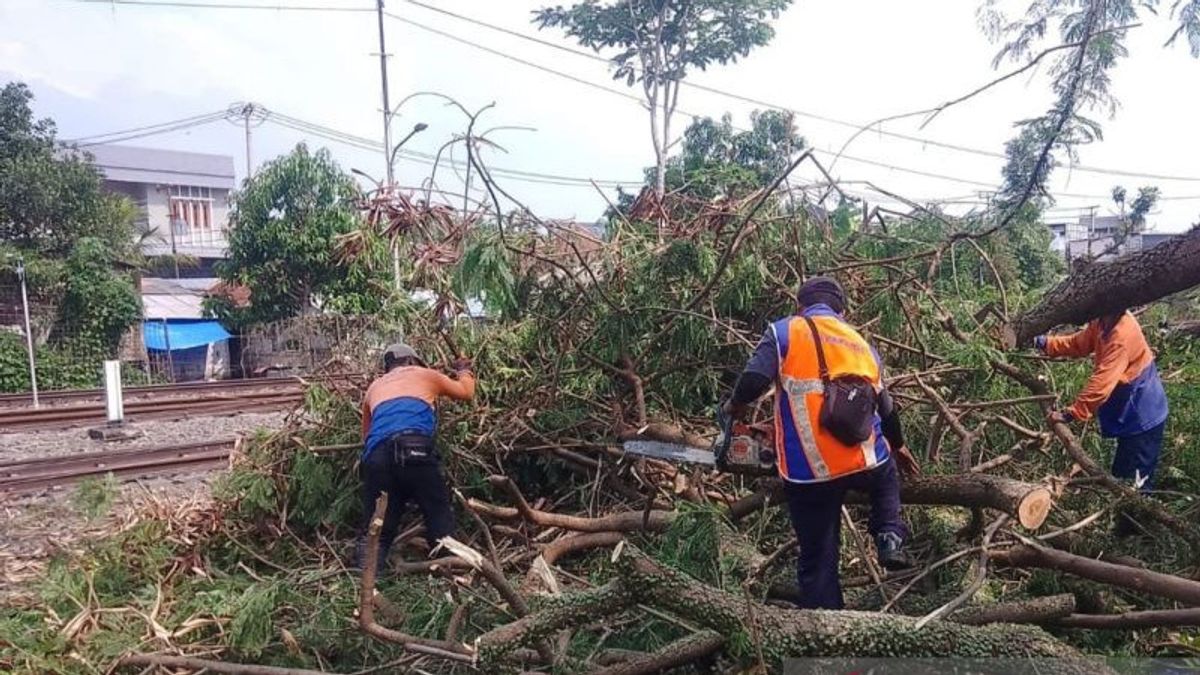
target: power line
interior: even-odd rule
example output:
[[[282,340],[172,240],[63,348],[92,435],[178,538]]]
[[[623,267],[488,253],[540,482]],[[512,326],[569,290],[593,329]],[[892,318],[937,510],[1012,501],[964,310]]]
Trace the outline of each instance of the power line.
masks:
[[[368,7],[192,2],[177,0],[72,0],[80,3],[159,7],[296,11],[373,12],[377,10]],[[643,104],[640,97],[614,89],[501,52],[449,33],[388,12],[390,18],[509,60],[612,94]],[[415,0],[403,0],[408,3],[452,18],[584,58],[609,63],[608,59],[595,54],[571,48]],[[797,109],[744,95],[684,80],[683,86],[744,102],[856,130],[862,129],[865,125]],[[994,158],[1007,159],[1002,153],[876,128],[874,133],[928,146]],[[1200,177],[1176,176],[1128,171],[1076,164],[1071,170],[1108,175],[1185,182],[1200,182]],[[994,187],[994,183],[987,183],[916,170],[842,154],[843,159],[926,177],[980,186]],[[837,156],[830,151],[816,150],[826,155]],[[678,110],[683,114],[697,115]]]
[[[119,131],[110,131],[106,133],[97,133],[91,136],[83,136],[65,139],[62,143],[83,143],[113,136],[124,136],[128,133],[135,133],[153,130],[166,126],[172,126],[179,124],[192,123],[190,121],[207,120],[224,115],[224,109],[219,112],[205,113],[201,115],[193,115],[189,118],[183,118],[176,120],[164,121],[164,123],[141,126],[135,126],[130,129],[123,129]]]
[[[627,92],[604,86],[534,62],[523,59],[426,25],[416,21],[390,13],[385,13],[389,17],[401,22],[505,59],[611,94],[636,102],[640,105],[644,105],[641,98]],[[996,190],[997,183],[975,180],[915,169],[889,163],[826,150],[812,147],[813,153],[886,169],[919,176]],[[1053,195],[1059,197],[1090,199],[1109,199],[1108,195],[1092,195],[1058,192]],[[573,53],[581,53],[576,50],[548,43],[529,36],[523,36],[536,42],[543,43]],[[779,109],[788,112],[797,112],[790,109],[763,102],[757,102],[758,104]],[[909,136],[908,140],[938,144],[936,142]],[[681,109],[676,111],[695,118],[700,116]],[[1140,177],[1155,178],[1149,174],[1128,174]],[[1081,170],[1081,166],[1073,166],[1072,170]],[[1194,180],[1190,178],[1176,178],[1180,180]],[[519,35],[514,31],[501,30]],[[476,20],[470,20],[474,23],[483,23]],[[404,1],[415,4],[414,0]],[[842,123],[857,127],[850,123]]]
[[[385,15],[395,20],[415,27],[505,59],[573,81],[580,84],[642,104],[642,99],[630,93],[598,84],[592,81],[549,68],[541,65],[471,41],[453,34],[386,11]]]
[[[139,139],[188,129],[213,123],[224,119],[224,115],[223,114],[204,119],[198,120],[121,136],[116,136],[94,141],[75,144],[80,148],[83,148],[121,143]]]
[[[391,13],[385,13],[390,17],[401,22],[494,55],[592,88],[636,102],[640,105],[644,105],[641,98],[627,92],[608,87],[485,46],[455,35]],[[841,158],[850,161],[868,164],[901,172],[965,184],[995,189],[996,184],[922,171],[853,156],[842,154]],[[814,148],[814,152],[834,157],[838,153]],[[701,116],[678,108],[677,112],[694,117]]]
[[[375,151],[382,149],[383,144],[376,140],[352,134],[273,111],[267,110],[265,120],[275,124],[361,149]],[[592,188],[592,183],[604,187],[641,186],[641,182],[595,179],[534,172],[501,167],[488,167],[488,172],[515,180],[564,186]],[[440,160],[434,155],[410,150],[400,149],[398,156],[431,166]],[[464,169],[468,163],[443,157],[439,162]]]
[[[566,46],[460,14],[416,0],[404,0],[406,3],[462,21],[526,41],[591,60],[611,64],[610,60],[596,54]],[[683,80],[682,86],[751,104],[781,111],[843,127],[858,130],[863,129],[866,125],[801,110],[749,96]],[[939,148],[1000,159],[1008,159],[1003,153],[875,128],[872,133]],[[1165,175],[1106,168],[1079,164],[1072,166],[1071,170],[1126,177],[1187,182],[1200,182],[1200,177]],[[433,28],[393,15],[397,19],[426,30],[470,44],[466,41]]]

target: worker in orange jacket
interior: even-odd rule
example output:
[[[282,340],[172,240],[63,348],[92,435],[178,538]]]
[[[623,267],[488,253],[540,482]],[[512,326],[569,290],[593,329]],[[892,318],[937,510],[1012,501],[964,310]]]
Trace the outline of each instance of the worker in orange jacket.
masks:
[[[365,534],[380,493],[388,493],[388,507],[382,527],[378,561],[381,572],[398,529],[400,518],[408,502],[415,502],[422,516],[427,543],[433,548],[440,539],[454,534],[455,524],[449,492],[434,439],[437,428],[437,400],[441,397],[464,401],[474,398],[475,381],[469,360],[460,358],[454,363],[455,379],[427,367],[415,350],[401,342],[386,349],[383,359],[385,373],[371,383],[363,399],[362,416],[363,453],[360,459],[360,475],[362,483],[363,524],[355,561],[361,567],[365,554]]]
[[[1152,351],[1136,318],[1129,311],[1093,319],[1080,331],[1064,336],[1037,336],[1034,345],[1049,356],[1079,358],[1093,356],[1093,373],[1073,403],[1065,409],[1051,411],[1051,421],[1067,423],[1097,418],[1102,436],[1118,439],[1111,470],[1114,476],[1131,481],[1139,490],[1148,491],[1153,487],[1153,478],[1160,454],[1168,412],[1168,403]],[[1120,518],[1117,524],[1118,533],[1131,533],[1127,519]]]

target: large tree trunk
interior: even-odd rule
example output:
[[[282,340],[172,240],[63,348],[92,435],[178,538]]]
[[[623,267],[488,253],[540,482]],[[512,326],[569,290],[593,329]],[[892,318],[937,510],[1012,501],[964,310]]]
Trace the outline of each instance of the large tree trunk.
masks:
[[[939,476],[926,476],[903,479],[901,483],[901,500],[902,504],[927,505],[946,505],[970,508],[990,508],[1009,514],[1026,528],[1032,530],[1041,526],[1047,516],[1052,505],[1052,495],[1046,486],[985,474],[954,474]],[[763,505],[785,502],[782,481],[774,481],[753,494],[729,506],[730,518],[736,522]],[[848,497],[850,503],[866,503],[866,495],[852,492]]]
[[[1076,603],[1074,595],[1067,593],[1055,595],[967,608],[952,614],[949,620],[970,625],[984,625],[994,623],[1032,623],[1039,624],[1069,616],[1075,611]]]
[[[980,507],[995,509],[1013,517],[1024,527],[1030,530],[1038,529],[1045,520],[1052,505],[1052,493],[1044,486],[986,474],[957,474],[942,476],[928,476],[904,479],[901,485],[901,503],[928,505],[951,505],[971,508]]]
[[[1200,606],[1200,582],[1162,573],[1099,561],[1040,546],[1022,544],[1006,550],[989,551],[989,557],[997,562],[1011,566],[1044,568],[1065,572],[1091,580],[1175,600],[1193,606]]]
[[[734,656],[747,661],[761,657],[769,667],[777,668],[784,658],[812,656],[833,657],[884,657],[901,655],[909,657],[1048,657],[1081,660],[1079,653],[1035,627],[1005,625],[975,626],[936,620],[917,630],[915,617],[852,611],[791,610],[766,606],[745,597],[728,593],[664,567],[629,546],[619,553],[617,578],[602,588],[548,600],[545,609],[483,635],[477,642],[480,665],[487,666],[564,628],[582,625],[641,604],[671,613],[725,636]]]
[[[1046,294],[1038,304],[1018,317],[1009,328],[1006,337],[1012,346],[1029,345],[1035,336],[1061,324],[1081,324],[1097,317],[1154,301],[1200,284],[1200,228],[1195,228],[1180,237],[1164,242],[1153,248],[1129,255],[1109,263],[1095,263],[1073,274],[1061,284]]]

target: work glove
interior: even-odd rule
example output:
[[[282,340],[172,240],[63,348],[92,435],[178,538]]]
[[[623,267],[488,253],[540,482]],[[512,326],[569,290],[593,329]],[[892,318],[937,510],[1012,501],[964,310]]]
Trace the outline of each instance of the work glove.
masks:
[[[1050,422],[1055,423],[1071,424],[1074,420],[1073,414],[1069,411],[1063,410],[1052,410],[1048,413],[1047,418]]]
[[[473,364],[471,359],[464,357],[459,357],[454,360],[452,367],[456,373],[467,372],[472,371]]]
[[[1038,350],[1044,352],[1046,350],[1048,341],[1047,336],[1043,335],[1039,335],[1034,338],[1033,343],[1034,347]]]

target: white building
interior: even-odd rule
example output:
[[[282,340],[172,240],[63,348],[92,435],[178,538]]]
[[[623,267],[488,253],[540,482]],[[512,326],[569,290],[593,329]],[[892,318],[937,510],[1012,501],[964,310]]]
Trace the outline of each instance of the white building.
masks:
[[[1146,232],[1136,228],[1132,231],[1126,232],[1127,225],[1123,223],[1119,216],[1095,216],[1090,214],[1081,216],[1076,220],[1046,223],[1052,234],[1051,249],[1060,254],[1069,262],[1080,259],[1093,259],[1101,261],[1108,261],[1120,256],[1150,248],[1177,235],[1164,233]]]
[[[197,268],[181,267],[179,276],[212,277],[212,263],[226,256],[230,191],[235,187],[234,162],[231,156],[114,145],[98,145],[89,148],[95,164],[104,176],[106,189],[129,197],[138,206],[140,224],[155,233],[145,252],[152,255],[180,254],[194,258],[200,263]]]
[[[219,282],[213,275],[213,264],[226,257],[230,191],[235,187],[233,158],[228,156],[114,145],[100,145],[89,148],[108,190],[129,197],[137,207],[140,229],[152,233],[143,250],[148,255],[173,255],[192,257],[196,264],[172,265],[158,274],[171,278],[142,277],[141,286],[144,319],[140,339],[146,361],[175,381],[222,378],[230,375],[230,335],[217,321],[203,317],[203,296]]]

